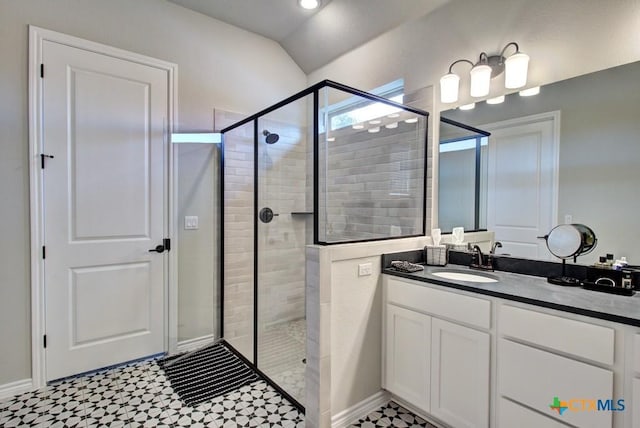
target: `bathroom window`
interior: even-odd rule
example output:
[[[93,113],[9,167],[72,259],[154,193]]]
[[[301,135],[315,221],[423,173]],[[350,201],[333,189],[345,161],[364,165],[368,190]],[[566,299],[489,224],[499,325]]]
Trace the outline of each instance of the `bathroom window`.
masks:
[[[327,110],[327,121],[330,131],[334,131],[343,128],[399,112],[401,110],[392,106],[362,99],[361,97],[352,97],[331,105]],[[404,95],[404,79],[399,79],[369,91],[372,94],[387,98],[398,103],[402,103]]]

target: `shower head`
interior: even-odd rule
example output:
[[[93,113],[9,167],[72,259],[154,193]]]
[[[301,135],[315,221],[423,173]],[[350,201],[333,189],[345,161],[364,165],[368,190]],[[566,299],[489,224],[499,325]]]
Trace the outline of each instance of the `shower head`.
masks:
[[[276,133],[270,133],[267,129],[263,130],[263,135],[266,137],[265,142],[268,144],[275,144],[279,139],[279,135]]]

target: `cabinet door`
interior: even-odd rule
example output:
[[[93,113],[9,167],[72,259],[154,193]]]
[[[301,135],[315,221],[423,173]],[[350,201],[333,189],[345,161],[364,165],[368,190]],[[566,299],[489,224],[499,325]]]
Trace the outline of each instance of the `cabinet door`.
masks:
[[[632,381],[632,394],[631,409],[632,427],[640,427],[640,378],[634,378]],[[626,405],[629,406],[629,404]]]
[[[490,335],[485,333],[435,318],[432,321],[432,355],[431,378],[431,414],[454,427],[459,428],[469,428],[488,427],[489,421],[490,367]]]
[[[425,411],[429,411],[429,378],[431,331],[431,318],[423,314],[387,304],[386,327],[386,386],[389,391],[408,402]]]

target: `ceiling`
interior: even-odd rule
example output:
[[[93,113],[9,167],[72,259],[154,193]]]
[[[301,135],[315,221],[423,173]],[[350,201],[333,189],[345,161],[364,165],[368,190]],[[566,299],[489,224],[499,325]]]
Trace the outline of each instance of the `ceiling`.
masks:
[[[322,0],[321,7],[313,11],[304,10],[297,5],[297,0],[168,0],[174,3],[271,39],[279,43],[306,74],[327,64],[341,55],[404,23],[425,15],[450,0]]]

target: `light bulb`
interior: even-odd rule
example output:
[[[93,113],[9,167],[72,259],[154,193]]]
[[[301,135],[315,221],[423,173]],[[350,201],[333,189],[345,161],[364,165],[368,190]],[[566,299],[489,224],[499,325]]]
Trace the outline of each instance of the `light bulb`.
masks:
[[[312,9],[316,9],[319,5],[319,1],[317,0],[299,0],[298,3],[302,8],[310,10]]]
[[[404,121],[404,122],[410,124],[415,123],[419,120],[418,119],[417,117],[412,117],[414,118],[409,118]]]
[[[529,56],[523,53],[519,52],[507,58],[505,62],[505,88],[511,89],[525,86],[527,81],[527,74],[528,70]]]
[[[326,140],[327,142],[331,142],[335,141],[335,137],[327,137]]]
[[[391,123],[387,124],[386,123],[385,128],[390,129],[394,129],[398,127],[398,122],[395,122]]]
[[[369,123],[370,124],[374,125],[381,124],[381,120],[377,119],[373,119],[375,120],[370,120]]]
[[[522,89],[519,93],[520,96],[525,96],[525,97],[529,96],[533,96],[539,94],[540,92],[540,87],[538,86],[530,88],[523,90]]]
[[[443,76],[440,80],[440,94],[442,103],[451,103],[456,102],[458,98],[459,86],[460,77],[454,73],[450,73]]]
[[[373,128],[369,128],[368,131],[370,133],[378,133],[380,131],[380,127],[371,127]]]
[[[493,105],[503,103],[505,100],[505,96],[503,95],[504,96],[499,96],[494,98],[488,99],[486,100],[487,104],[489,104]]]
[[[355,130],[359,130],[364,129],[364,125],[361,123],[356,124],[352,125],[352,128]]]
[[[470,72],[471,82],[470,95],[473,97],[482,97],[488,95],[490,89],[491,67],[485,64],[480,64],[473,67]]]
[[[469,103],[471,104],[462,105],[458,108],[461,110],[465,110],[463,111],[470,110],[471,110],[475,108],[475,103]]]

